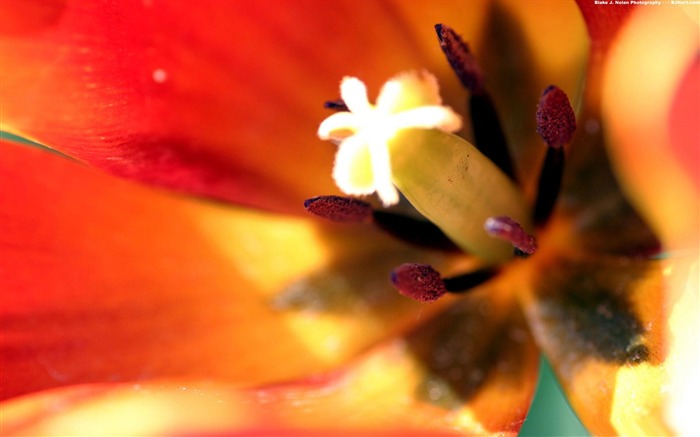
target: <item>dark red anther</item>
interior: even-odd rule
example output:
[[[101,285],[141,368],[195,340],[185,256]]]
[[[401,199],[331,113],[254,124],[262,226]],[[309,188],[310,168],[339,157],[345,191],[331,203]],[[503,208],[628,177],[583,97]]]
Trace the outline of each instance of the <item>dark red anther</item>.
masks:
[[[318,196],[304,201],[304,206],[307,211],[315,215],[332,221],[348,223],[353,223],[368,222],[372,220],[373,210],[371,204],[356,199],[332,195],[330,196]]]
[[[533,254],[537,249],[537,244],[534,236],[528,234],[518,222],[509,217],[503,216],[488,218],[484,224],[485,229],[489,235],[500,238],[511,243],[517,249],[523,253],[529,255]]]
[[[551,85],[545,89],[540,99],[536,113],[537,129],[538,133],[549,147],[556,148],[560,148],[570,141],[576,128],[576,124],[575,115],[568,98],[564,92],[556,86]]]
[[[537,126],[537,131],[549,147],[542,167],[538,183],[538,193],[534,209],[533,218],[536,225],[541,226],[547,222],[553,211],[559,194],[564,167],[565,157],[563,145],[570,141],[576,128],[575,115],[566,94],[556,86],[550,86],[545,89],[538,105],[536,116]]]
[[[484,86],[484,75],[475,57],[471,52],[467,43],[449,26],[442,24],[436,24],[435,27],[441,48],[456,75],[465,88],[469,90],[470,94],[468,98],[475,143],[476,147],[508,176],[515,182],[515,173],[506,139],[502,129],[498,115],[493,103]]]
[[[480,94],[484,91],[483,84],[483,74],[468,46],[454,30],[448,26],[443,24],[436,24],[435,27],[441,48],[446,56],[448,61],[464,87],[468,89],[471,93]]]
[[[432,302],[438,299],[447,292],[445,285],[439,273],[431,266],[427,264],[406,263],[396,268],[391,274],[391,280],[393,284],[398,290],[400,294],[424,303]]]

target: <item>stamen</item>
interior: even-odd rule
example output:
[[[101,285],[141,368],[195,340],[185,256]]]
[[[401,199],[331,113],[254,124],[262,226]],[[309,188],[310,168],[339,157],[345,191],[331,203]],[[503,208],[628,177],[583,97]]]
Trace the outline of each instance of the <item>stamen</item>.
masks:
[[[512,181],[517,182],[513,165],[506,139],[495,107],[489,95],[485,93],[483,94],[472,94],[469,99],[470,113],[475,143],[478,149],[500,168],[503,173],[509,177]]]
[[[439,273],[428,264],[424,264],[406,263],[396,268],[391,274],[391,280],[393,284],[398,290],[400,294],[424,303],[432,302],[438,299],[445,294],[447,290]]]
[[[483,74],[480,67],[471,52],[469,47],[453,29],[446,25],[442,24],[436,24],[435,27],[441,48],[460,81],[472,94],[479,94],[484,92],[483,82]]]
[[[491,279],[496,276],[499,270],[494,268],[484,268],[482,269],[452,277],[443,279],[443,282],[448,292],[453,293],[460,293],[471,290],[473,288]]]
[[[548,146],[552,148],[560,148],[570,141],[576,128],[576,124],[575,115],[568,98],[564,92],[556,86],[551,85],[545,89],[539,102],[536,114],[537,126],[537,132],[543,139]]]
[[[371,221],[373,211],[370,204],[356,199],[338,196],[318,196],[304,201],[304,206],[307,211],[315,215],[332,221],[348,223],[358,223]]]
[[[435,225],[431,222],[395,213],[375,209],[368,203],[357,199],[332,195],[330,196],[320,196],[305,200],[304,205],[308,212],[322,218],[337,222],[348,223],[373,223],[387,233],[400,240],[417,246],[445,251],[464,252]]]
[[[545,89],[538,105],[536,116],[538,132],[548,146],[547,153],[542,168],[538,184],[538,193],[534,209],[533,218],[535,224],[540,226],[547,222],[554,208],[560,190],[565,162],[564,145],[570,141],[576,128],[575,115],[566,94],[560,89],[554,86],[550,86]]]
[[[432,302],[438,299],[446,293],[464,293],[480,285],[496,276],[498,269],[490,268],[485,268],[453,277],[442,279],[439,273],[431,266],[427,264],[407,263],[396,268],[391,274],[392,283],[398,290],[400,294],[421,302]]]
[[[516,249],[528,255],[533,254],[537,249],[537,245],[535,237],[526,233],[522,226],[516,221],[509,217],[503,216],[498,217],[489,217],[484,224],[484,228],[489,235],[502,239],[511,243]]]
[[[328,101],[324,102],[324,108],[332,110],[341,111],[349,111],[348,107],[342,99],[338,99],[336,100]]]
[[[435,27],[441,47],[454,71],[464,87],[470,91],[469,104],[475,143],[476,147],[504,172],[511,180],[515,181],[515,174],[506,139],[495,108],[491,99],[484,86],[484,76],[479,65],[468,46],[455,31],[445,24],[437,24]]]
[[[538,226],[544,225],[548,220],[554,208],[560,190],[565,160],[564,149],[550,147],[547,151],[540,175],[538,185],[537,195],[533,215],[533,221]]]
[[[393,236],[401,240],[421,247],[437,249],[444,251],[463,252],[443,231],[430,221],[425,220],[421,220],[403,215],[379,210],[381,211],[374,211],[373,216],[375,224],[383,230]]]

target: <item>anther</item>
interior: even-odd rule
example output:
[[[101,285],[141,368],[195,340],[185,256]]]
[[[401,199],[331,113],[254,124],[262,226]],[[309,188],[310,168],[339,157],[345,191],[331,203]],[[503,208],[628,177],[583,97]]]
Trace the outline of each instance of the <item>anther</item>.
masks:
[[[307,212],[328,220],[345,223],[372,223],[387,233],[400,240],[420,247],[458,252],[462,252],[436,225],[431,222],[391,212],[380,210],[375,210],[369,203],[353,198],[330,195],[311,198],[304,201],[304,206]]]
[[[391,274],[391,280],[394,286],[398,289],[399,293],[415,300],[426,303],[435,301],[444,295],[447,291],[444,283],[438,272],[431,266],[427,264],[406,263],[396,268]]]
[[[564,92],[556,86],[551,85],[545,89],[540,99],[536,113],[537,129],[538,133],[549,147],[554,148],[560,148],[570,141],[576,128],[576,124],[575,115],[568,98]]]
[[[373,210],[370,204],[356,199],[338,196],[318,196],[304,201],[304,206],[307,211],[315,215],[332,221],[348,223],[355,223],[368,222],[372,220],[372,214]]]
[[[519,223],[510,217],[502,216],[488,218],[484,224],[484,228],[488,234],[494,237],[500,238],[511,243],[514,247],[516,251],[520,251],[524,255],[532,255],[537,249],[537,245],[535,237],[527,233]]]
[[[328,101],[324,102],[324,108],[332,110],[341,111],[347,111],[349,110],[347,106],[343,100],[342,99],[338,99],[336,100]]]
[[[483,82],[483,74],[480,67],[471,52],[469,47],[453,29],[446,25],[442,24],[436,24],[435,27],[439,41],[440,46],[451,66],[464,87],[474,94],[479,94],[484,92]]]
[[[493,103],[484,86],[484,76],[479,65],[468,46],[454,30],[445,24],[437,24],[435,27],[441,47],[447,59],[463,86],[470,91],[469,104],[475,143],[476,147],[495,164],[508,176],[515,181],[515,174],[506,139]]]
[[[566,94],[560,89],[554,86],[550,86],[545,89],[538,105],[536,116],[537,126],[537,131],[549,147],[542,167],[538,184],[538,192],[533,214],[533,220],[536,225],[543,225],[549,218],[554,208],[560,190],[565,160],[563,145],[570,141],[576,128],[575,115]]]

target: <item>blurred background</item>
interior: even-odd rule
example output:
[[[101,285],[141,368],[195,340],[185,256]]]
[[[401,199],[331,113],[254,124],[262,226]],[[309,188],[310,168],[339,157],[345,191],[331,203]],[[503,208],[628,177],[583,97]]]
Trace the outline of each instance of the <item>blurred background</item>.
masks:
[[[541,362],[540,378],[536,394],[529,414],[518,436],[590,436],[569,406],[553,373],[550,363],[542,357]]]

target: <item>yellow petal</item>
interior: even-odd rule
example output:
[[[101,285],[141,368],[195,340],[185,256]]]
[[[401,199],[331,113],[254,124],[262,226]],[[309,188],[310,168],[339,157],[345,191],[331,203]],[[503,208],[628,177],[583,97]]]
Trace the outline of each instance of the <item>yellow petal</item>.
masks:
[[[697,404],[698,333],[699,323],[697,276],[698,258],[675,257],[663,260],[645,260],[640,258],[594,255],[561,255],[549,250],[545,240],[544,249],[532,256],[529,276],[516,278],[531,285],[530,293],[524,297],[525,308],[537,341],[552,363],[572,406],[591,433],[601,435],[695,435],[698,428],[681,428],[679,424],[696,426],[694,410]]]
[[[538,364],[538,353],[525,327],[519,309],[495,290],[484,290],[458,303],[445,314],[428,322],[426,328],[409,335],[377,346],[351,364],[335,372],[296,382],[249,390],[198,380],[181,380],[155,381],[148,384],[78,387],[39,394],[3,404],[2,428],[5,435],[33,434],[38,435],[67,434],[90,435],[119,434],[156,434],[252,431],[262,429],[264,433],[275,435],[282,430],[304,430],[331,435],[340,430],[357,435],[385,435],[400,430],[405,436],[421,430],[434,435],[455,432],[461,434],[515,436],[524,420],[534,388]]]
[[[37,149],[2,143],[0,153],[2,219],[0,223],[0,282],[3,329],[0,338],[1,389],[3,398],[59,385],[112,381],[129,381],[178,376],[251,384],[289,379],[342,364],[371,345],[421,322],[415,313],[420,309],[424,317],[440,308],[441,303],[425,308],[402,297],[390,286],[389,275],[394,266],[421,258],[441,269],[450,269],[443,254],[414,250],[370,228],[353,226],[337,227],[313,218],[303,219],[200,202],[129,183]]]

